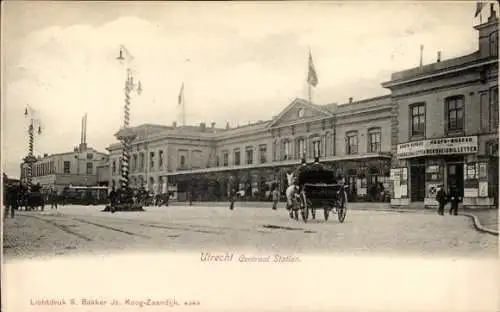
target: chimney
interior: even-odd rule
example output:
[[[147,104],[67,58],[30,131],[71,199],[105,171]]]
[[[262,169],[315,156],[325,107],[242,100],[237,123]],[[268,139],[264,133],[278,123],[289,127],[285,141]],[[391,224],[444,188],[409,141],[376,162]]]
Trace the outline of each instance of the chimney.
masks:
[[[494,8],[494,3],[491,3],[490,6],[490,15],[488,21],[489,22],[496,20],[497,18],[496,12]]]
[[[172,124],[172,127],[175,128],[177,127],[177,123],[175,120]]]
[[[437,62],[441,62],[441,51],[438,51],[437,54]]]
[[[225,129],[226,128],[227,131],[230,127],[229,122],[227,122],[226,125]]]
[[[87,119],[87,114],[86,114],[82,117],[81,132],[81,140],[79,148],[82,151],[86,150],[87,146],[86,141],[86,137]]]
[[[204,132],[206,128],[206,124],[203,122],[201,123],[200,124],[200,129],[203,133]]]
[[[211,124],[211,128],[214,129],[216,124],[217,123],[213,122]]]
[[[349,104],[352,104],[353,102],[353,97],[349,97]]]

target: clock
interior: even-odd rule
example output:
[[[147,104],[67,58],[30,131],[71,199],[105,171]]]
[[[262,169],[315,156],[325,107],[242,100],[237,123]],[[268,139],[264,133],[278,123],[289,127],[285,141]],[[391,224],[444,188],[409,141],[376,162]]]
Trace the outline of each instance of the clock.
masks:
[[[303,117],[305,112],[304,109],[305,108],[300,108],[298,111],[298,116],[299,118]]]

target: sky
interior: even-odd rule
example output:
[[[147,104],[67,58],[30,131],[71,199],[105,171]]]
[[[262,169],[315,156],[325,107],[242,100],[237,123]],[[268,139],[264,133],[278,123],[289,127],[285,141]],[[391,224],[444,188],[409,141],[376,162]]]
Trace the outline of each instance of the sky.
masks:
[[[319,82],[313,92],[312,101],[317,104],[344,103],[352,96],[354,100],[389,94],[379,83],[389,80],[392,72],[415,67],[419,64],[420,44],[424,44],[423,63],[434,63],[439,49],[443,60],[474,52],[478,46],[477,32],[472,28],[479,23],[479,18],[474,18],[475,2],[247,2],[79,2],[3,1],[2,36],[4,40],[2,110],[2,167],[9,176],[19,177],[19,162],[27,153],[27,129],[29,120],[23,116],[27,103],[33,108],[36,119],[42,126],[42,134],[35,138],[35,154],[67,152],[80,143],[81,116],[88,113],[87,144],[101,151],[116,140],[113,136],[123,123],[124,84],[127,66],[116,61],[121,44],[135,57],[130,64],[143,89],[142,95],[132,94],[131,125],[149,123],[171,125],[174,120],[181,121],[177,102],[180,86],[184,83],[186,124],[214,123],[223,128],[228,121],[233,126],[273,118],[295,98],[307,98],[308,51],[311,51]],[[483,14],[483,21],[488,17],[488,6]]]

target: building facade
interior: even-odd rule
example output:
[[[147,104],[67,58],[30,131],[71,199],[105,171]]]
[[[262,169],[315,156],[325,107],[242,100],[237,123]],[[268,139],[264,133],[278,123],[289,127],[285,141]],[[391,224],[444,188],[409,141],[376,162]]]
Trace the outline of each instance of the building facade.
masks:
[[[342,104],[317,105],[301,99],[294,99],[277,117],[245,126],[216,128],[214,123],[208,128],[203,122],[198,126],[182,126],[142,125],[134,128],[138,138],[132,144],[130,176],[131,186],[137,188],[144,187],[156,193],[173,192],[179,200],[184,200],[192,193],[199,200],[222,200],[226,198],[231,184],[249,199],[266,199],[273,184],[278,186],[283,194],[286,184],[286,172],[298,165],[303,155],[310,162],[317,155],[324,165],[342,175],[349,186],[349,200],[380,200],[381,189],[390,194],[392,205],[399,206],[417,202],[436,207],[436,188],[443,184],[445,189],[456,188],[462,196],[464,206],[475,207],[498,206],[498,19],[492,6],[490,19],[474,28],[478,31],[479,45],[476,53],[442,61],[439,53],[435,63],[394,73],[382,86],[391,91],[390,95]],[[121,143],[109,145],[110,159],[109,175],[112,188],[119,187]]]
[[[130,183],[133,188],[145,187],[154,192],[173,192],[179,200],[184,200],[189,192],[199,200],[221,200],[227,198],[229,185],[233,185],[249,199],[266,199],[273,184],[277,185],[283,193],[286,186],[286,172],[298,165],[303,155],[310,162],[317,155],[325,166],[344,176],[349,184],[351,200],[373,200],[376,195],[373,190],[382,186],[387,189],[391,187],[389,182],[391,141],[391,104],[389,95],[371,99],[343,104],[315,105],[301,99],[295,99],[274,119],[238,127],[216,128],[214,123],[209,128],[203,122],[198,126],[178,126],[142,125],[134,128],[138,138],[132,143],[130,166]],[[121,155],[121,143],[116,143],[109,146],[111,187],[119,187]]]
[[[437,187],[442,184],[447,191],[456,187],[463,198],[463,206],[482,207],[497,205],[498,197],[498,33],[498,19],[492,5],[491,15],[486,22],[475,27],[479,37],[479,47],[475,53],[441,62],[439,54],[436,63],[399,72],[393,74],[390,81],[383,83],[383,87],[390,89],[393,112],[392,126],[393,158],[391,177],[394,182],[394,193],[391,201],[393,205],[407,205],[413,202],[424,202],[426,206],[438,206],[435,197]]]
[[[98,168],[107,162],[108,154],[100,152],[92,148],[88,148],[85,143],[78,146],[71,152],[61,153],[49,155],[39,156],[33,165],[32,178],[32,183],[41,185],[43,190],[53,189],[60,193],[67,186],[97,186]],[[27,180],[28,163],[22,163],[20,179],[24,184]]]

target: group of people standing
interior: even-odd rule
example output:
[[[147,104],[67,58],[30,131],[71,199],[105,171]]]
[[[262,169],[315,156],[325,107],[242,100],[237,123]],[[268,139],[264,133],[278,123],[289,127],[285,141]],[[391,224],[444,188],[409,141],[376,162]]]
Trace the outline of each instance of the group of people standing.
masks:
[[[290,170],[287,174],[287,179],[288,185],[285,192],[287,201],[286,207],[289,211],[293,204],[293,197],[297,191],[297,187],[299,183],[298,179],[299,179],[301,172],[307,168],[310,170],[324,170],[324,166],[320,164],[319,157],[315,157],[314,162],[308,165],[305,158],[302,159],[300,164],[295,168]],[[272,196],[272,209],[276,211],[280,198],[280,194],[279,187],[276,183],[273,187],[271,192]],[[236,200],[237,196],[237,191],[235,186],[230,186],[229,197],[230,204],[229,209],[232,210],[234,209],[234,204]],[[341,179],[343,183],[343,179],[341,178]]]
[[[444,209],[447,203],[451,203],[449,211],[449,215],[458,215],[458,205],[461,200],[461,196],[458,189],[455,185],[451,185],[450,189],[449,194],[445,191],[444,185],[440,184],[438,187],[436,195],[436,199],[439,205],[438,208],[438,215],[444,215]]]

